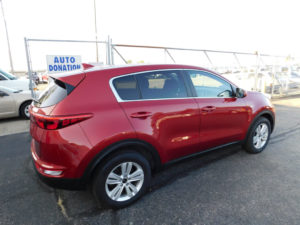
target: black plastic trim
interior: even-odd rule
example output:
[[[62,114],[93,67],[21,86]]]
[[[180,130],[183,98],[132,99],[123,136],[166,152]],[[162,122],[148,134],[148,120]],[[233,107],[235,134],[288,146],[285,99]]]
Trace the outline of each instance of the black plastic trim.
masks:
[[[104,158],[111,154],[116,152],[121,149],[130,148],[128,147],[134,146],[135,148],[140,147],[140,148],[148,150],[152,157],[154,162],[154,166],[155,170],[159,169],[161,166],[161,162],[160,157],[157,151],[153,146],[146,142],[140,140],[134,139],[126,139],[128,140],[121,141],[111,145],[100,151],[89,164],[86,169],[82,178],[83,182],[88,182],[90,179],[94,171]]]
[[[271,116],[272,120],[271,122],[270,120],[272,130],[271,131],[272,133],[275,127],[275,117],[273,113],[271,112],[273,111],[267,110],[263,110],[263,111],[257,114],[256,116],[252,121],[251,126],[250,124],[249,128],[254,124],[255,120],[265,114],[267,114]]]
[[[173,160],[168,162],[163,165],[165,167],[170,165],[184,160],[187,159],[195,157],[209,152],[223,148],[234,145],[237,145],[243,143],[240,141],[234,141],[236,142],[232,142],[218,146],[211,148],[192,154],[179,158]]]
[[[86,184],[82,178],[73,179],[65,178],[52,178],[44,176],[38,172],[33,162],[33,166],[35,170],[35,171],[42,182],[43,182],[51,187],[55,188],[56,189],[76,190],[82,190],[86,189],[87,183]]]
[[[257,119],[265,114],[267,114],[271,116],[272,120],[271,122],[270,120],[271,128],[271,133],[272,133],[275,127],[275,117],[273,113],[269,110],[263,110],[262,112],[258,113],[252,121],[248,128],[247,134],[246,137],[243,142],[244,143],[246,142],[250,133],[251,128]]]

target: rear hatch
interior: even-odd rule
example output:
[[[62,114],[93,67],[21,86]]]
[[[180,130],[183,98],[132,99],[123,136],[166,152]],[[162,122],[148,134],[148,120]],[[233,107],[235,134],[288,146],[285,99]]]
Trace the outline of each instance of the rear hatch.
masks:
[[[68,74],[66,75],[52,76],[48,87],[41,93],[39,97],[32,105],[30,112],[31,116],[30,117],[31,122],[30,125],[30,131],[31,135],[35,142],[36,152],[39,157],[39,143],[45,142],[44,137],[46,131],[52,131],[60,129],[66,127],[84,120],[90,117],[90,115],[53,115],[51,114],[57,105],[69,96],[74,90],[84,79],[86,75],[82,73],[72,75]]]
[[[79,74],[72,75],[66,76],[61,75],[59,76],[53,76],[51,77],[52,81],[50,81],[49,85],[40,95],[37,101],[34,102],[34,107],[40,108],[44,108],[45,109],[54,106],[66,98],[85,77],[85,74],[81,73]]]

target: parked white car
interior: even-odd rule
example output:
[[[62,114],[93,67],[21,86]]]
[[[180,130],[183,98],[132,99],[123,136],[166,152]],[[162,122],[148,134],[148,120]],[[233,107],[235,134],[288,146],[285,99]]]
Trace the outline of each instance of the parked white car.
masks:
[[[32,101],[31,94],[32,93],[28,90],[22,91],[24,90],[18,90],[0,86],[0,118],[6,118],[20,116],[28,120],[30,116],[29,111],[29,107]]]
[[[0,69],[0,86],[5,87],[11,88],[17,90],[29,90],[29,79],[19,79],[15,76],[11,74]],[[33,82],[34,88],[36,87],[34,83]]]

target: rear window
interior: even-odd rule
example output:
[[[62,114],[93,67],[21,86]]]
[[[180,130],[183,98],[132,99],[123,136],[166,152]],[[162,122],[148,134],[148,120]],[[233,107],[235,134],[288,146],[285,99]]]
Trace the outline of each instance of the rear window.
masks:
[[[39,98],[34,104],[38,107],[48,107],[57,104],[61,101],[69,94],[70,94],[74,87],[68,84],[62,82],[58,80],[55,80],[50,83],[48,88],[43,92],[41,94]]]

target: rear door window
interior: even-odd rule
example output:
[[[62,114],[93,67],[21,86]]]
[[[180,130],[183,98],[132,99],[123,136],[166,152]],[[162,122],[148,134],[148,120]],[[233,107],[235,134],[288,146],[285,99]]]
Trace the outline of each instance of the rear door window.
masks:
[[[137,82],[134,75],[131,75],[127,76],[121,77],[114,79],[113,84],[119,96],[122,100],[136,100],[140,99],[140,94],[137,86]]]
[[[140,88],[142,99],[153,99],[176,98],[183,98],[188,96],[183,79],[179,71],[160,71],[156,72],[150,72],[136,75],[137,80]]]

